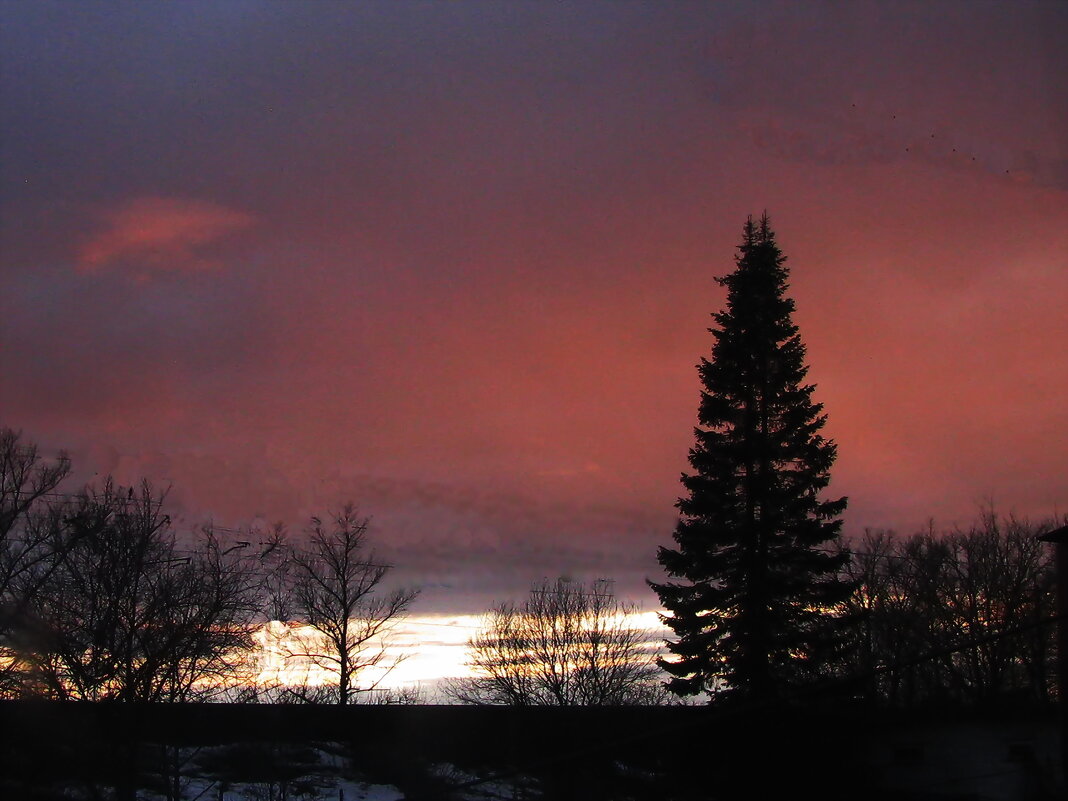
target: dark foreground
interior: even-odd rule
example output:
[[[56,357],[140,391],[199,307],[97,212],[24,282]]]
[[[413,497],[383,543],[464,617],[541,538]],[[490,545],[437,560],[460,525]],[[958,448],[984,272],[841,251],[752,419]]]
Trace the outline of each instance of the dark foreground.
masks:
[[[307,778],[329,752],[334,770],[350,779],[395,786],[407,800],[491,798],[625,800],[668,799],[1049,799],[1065,797],[1058,756],[1058,723],[1055,709],[1018,708],[984,712],[944,709],[900,714],[839,705],[761,713],[700,707],[608,708],[525,708],[436,706],[160,705],[0,702],[0,799],[201,799],[236,799],[238,782],[257,782],[265,800],[339,798],[339,790],[326,791]]]

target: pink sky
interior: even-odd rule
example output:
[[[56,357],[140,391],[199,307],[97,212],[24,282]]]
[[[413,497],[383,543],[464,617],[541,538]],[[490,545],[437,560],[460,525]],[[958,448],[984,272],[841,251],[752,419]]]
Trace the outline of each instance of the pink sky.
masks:
[[[1068,511],[1065,391],[1068,384],[1068,66],[1056,34],[1068,21],[1062,4],[733,4],[426,5],[405,13],[389,5],[250,5],[234,3],[69,8],[51,4],[2,6],[0,87],[7,122],[0,137],[0,420],[50,448],[70,448],[81,472],[173,484],[172,501],[190,521],[210,516],[227,525],[282,518],[298,531],[308,515],[353,499],[375,518],[376,537],[404,577],[428,585],[424,610],[476,611],[486,599],[521,595],[531,579],[563,573],[617,577],[621,590],[652,605],[640,579],[658,575],[654,550],[669,541],[698,399],[696,363],[712,344],[705,330],[724,298],[713,277],[729,272],[744,217],[767,209],[792,269],[791,286],[815,384],[840,451],[832,490],[851,496],[845,529],[966,524],[982,501],[1038,518]]]

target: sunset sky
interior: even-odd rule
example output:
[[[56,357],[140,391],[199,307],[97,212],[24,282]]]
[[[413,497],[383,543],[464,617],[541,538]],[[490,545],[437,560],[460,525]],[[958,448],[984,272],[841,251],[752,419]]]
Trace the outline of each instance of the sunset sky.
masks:
[[[966,524],[983,501],[1036,519],[1068,511],[1068,7],[1061,2],[707,3],[262,3],[213,0],[205,3],[0,3],[0,420],[46,448],[70,450],[79,482],[106,475],[173,486],[169,501],[186,526],[210,517],[227,527],[283,519],[298,533],[309,516],[353,499],[373,519],[373,537],[401,580],[425,587],[417,612],[471,614],[545,576],[613,577],[621,594],[655,608],[643,577],[660,578],[655,548],[669,544],[699,397],[695,363],[711,349],[710,316],[725,300],[714,278],[730,271],[745,216],[767,210],[792,270],[791,289],[819,400],[840,450],[831,491],[851,497],[844,530]]]

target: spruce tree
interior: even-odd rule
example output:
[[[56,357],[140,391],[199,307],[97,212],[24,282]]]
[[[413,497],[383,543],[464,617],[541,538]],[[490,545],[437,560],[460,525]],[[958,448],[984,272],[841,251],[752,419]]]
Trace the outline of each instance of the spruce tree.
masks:
[[[661,662],[671,676],[669,687],[680,696],[722,690],[744,697],[773,697],[817,671],[835,645],[844,620],[835,610],[853,589],[838,574],[847,557],[835,548],[847,499],[823,500],[818,496],[828,485],[837,446],[820,434],[827,418],[812,397],[814,386],[806,383],[805,349],[792,318],[794,303],[787,295],[788,271],[765,214],[757,224],[748,218],[733,273],[716,280],[728,290],[726,310],[714,314],[712,358],[701,360],[698,369],[703,386],[693,447],[688,458],[694,471],[681,476],[687,494],[676,503],[681,513],[674,534],[677,548],[659,548],[659,561],[671,579],[663,584],[651,583],[668,613],[664,621],[679,638],[667,643],[673,657]]]

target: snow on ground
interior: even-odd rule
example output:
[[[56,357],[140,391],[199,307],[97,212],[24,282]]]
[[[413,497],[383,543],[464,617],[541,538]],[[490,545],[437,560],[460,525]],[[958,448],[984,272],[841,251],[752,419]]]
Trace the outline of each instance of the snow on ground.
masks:
[[[192,801],[275,801],[284,797],[298,801],[402,801],[405,797],[395,786],[341,780],[329,782],[329,786],[311,788],[289,788],[284,796],[280,787],[259,783],[239,783],[233,784],[220,791],[217,783],[209,780],[196,779],[184,784],[183,798]],[[165,796],[154,794],[146,794],[138,796],[155,801]]]
[[[184,801],[323,801],[404,801],[406,795],[397,786],[360,780],[351,768],[342,748],[328,743],[323,743],[305,752],[302,769],[290,773],[288,781],[258,779],[245,782],[237,777],[248,775],[235,766],[233,752],[223,747],[196,749],[187,764],[181,783],[181,796]],[[430,774],[448,786],[460,788],[455,797],[464,801],[510,801],[518,797],[537,798],[536,783],[528,777],[493,777],[466,771],[450,763],[440,763],[430,767]],[[137,795],[143,801],[165,801],[161,793],[142,790]],[[274,758],[278,766],[286,765],[286,757],[280,753]],[[219,769],[232,775],[229,782],[222,778]]]
[[[253,782],[233,782],[220,786],[220,782],[209,778],[187,778],[182,781],[182,798],[188,801],[275,801],[286,798],[296,801],[403,801],[407,797],[396,786],[339,778],[323,772],[311,772],[283,788],[277,783]],[[481,777],[446,763],[433,767],[433,773],[448,780],[449,784],[461,785],[467,782],[477,782],[474,786],[461,790],[456,797],[465,801],[509,801],[518,797],[529,798],[538,796],[532,781],[525,777],[480,781]],[[137,796],[145,801],[163,801],[164,795],[143,791]]]
[[[301,764],[302,768],[288,772],[290,777],[287,781],[263,779],[244,781],[234,776],[228,782],[210,769],[198,769],[196,759],[191,759],[181,781],[181,798],[185,801],[279,801],[284,798],[293,801],[401,801],[406,797],[396,786],[365,781],[353,778],[340,748],[325,743],[308,751],[309,759]],[[229,757],[225,746],[195,749],[193,756],[209,760],[221,758],[225,771],[230,773],[234,769],[232,753]],[[138,793],[138,798],[144,801],[164,801],[165,795],[143,790]],[[277,754],[276,766],[287,764],[285,755]],[[220,763],[215,761],[217,771]]]
[[[537,798],[541,796],[534,788],[535,782],[524,776],[495,779],[468,772],[448,763],[443,763],[432,767],[433,774],[447,780],[450,786],[459,787],[470,782],[474,782],[473,786],[459,790],[457,797],[469,801],[510,801],[516,798]]]

